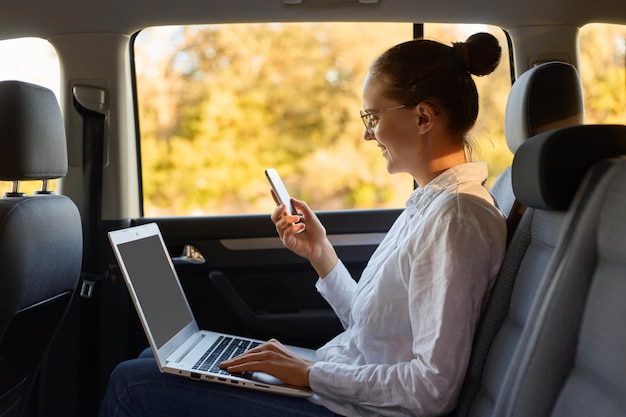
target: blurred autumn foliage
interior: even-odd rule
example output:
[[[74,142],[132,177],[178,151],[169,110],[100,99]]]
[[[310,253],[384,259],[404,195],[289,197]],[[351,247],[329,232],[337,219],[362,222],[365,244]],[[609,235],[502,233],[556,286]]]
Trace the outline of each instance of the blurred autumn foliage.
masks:
[[[134,45],[136,63],[145,215],[150,216],[175,215],[201,215],[269,212],[273,205],[263,173],[264,168],[272,166],[279,170],[292,194],[307,201],[316,210],[401,207],[413,187],[412,179],[403,174],[389,175],[378,148],[362,139],[363,129],[358,113],[361,103],[361,85],[371,60],[390,46],[411,38],[413,29],[409,23],[322,23],[274,24],[268,23],[148,28],[139,34]],[[591,23],[580,30],[580,72],[584,90],[587,123],[626,123],[626,26]],[[479,120],[471,133],[476,146],[475,158],[489,161],[490,175],[488,186],[513,159],[503,138],[504,110],[510,86],[510,71],[506,38],[499,28],[485,26],[425,24],[425,36],[446,43],[463,40],[476,31],[488,31],[497,36],[505,50],[501,65],[494,74],[476,79],[481,99]],[[16,49],[3,48],[4,52],[16,50],[9,61],[20,68],[41,68],[40,74],[52,74],[59,64],[50,46],[35,54],[25,52],[21,39],[2,43],[16,42]],[[19,189],[29,193],[41,186],[36,182],[24,182]],[[10,191],[11,183],[2,182],[0,192]],[[25,81],[43,83],[39,77]]]
[[[262,170],[270,166],[278,169],[293,196],[304,199],[316,210],[402,207],[413,186],[412,179],[404,174],[388,175],[378,147],[362,139],[363,127],[358,114],[361,104],[361,86],[371,60],[387,48],[412,37],[413,29],[410,23],[315,23],[285,24],[267,23],[147,28],[139,34],[134,45],[137,81],[145,216],[266,213],[274,208]],[[626,123],[626,26],[591,23],[580,30],[580,72],[583,84],[587,123]],[[470,134],[475,144],[475,158],[490,162],[489,186],[512,158],[503,137],[504,111],[511,81],[506,37],[500,28],[474,25],[424,24],[425,37],[448,43],[463,40],[476,31],[488,31],[498,37],[505,53],[498,69],[491,75],[475,79],[481,99],[478,122]],[[27,192],[38,189],[40,184],[26,182],[20,189]],[[11,183],[0,183],[0,192],[9,191]]]
[[[268,212],[273,206],[262,170],[270,166],[278,169],[292,194],[319,210],[357,208],[401,207],[414,185],[408,176],[388,174],[378,148],[362,139],[363,129],[359,116],[361,86],[371,60],[388,47],[411,38],[413,25],[405,23],[306,23],[302,24],[247,24],[154,28],[143,31],[135,42],[140,119],[145,215],[195,215]],[[495,175],[510,163],[511,157],[503,138],[503,111],[511,81],[507,55],[496,73],[478,80],[483,115],[473,132],[481,159],[489,160]],[[462,40],[482,27],[426,25],[426,36],[446,42]],[[505,44],[504,34],[498,28],[490,29]]]

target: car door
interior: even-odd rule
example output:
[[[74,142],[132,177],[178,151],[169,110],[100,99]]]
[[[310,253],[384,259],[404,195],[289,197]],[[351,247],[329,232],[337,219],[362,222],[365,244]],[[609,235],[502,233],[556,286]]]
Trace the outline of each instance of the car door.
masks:
[[[178,275],[199,324],[203,328],[239,334],[262,339],[275,338],[289,344],[318,347],[341,331],[341,327],[333,311],[317,292],[314,286],[318,276],[307,261],[284,248],[268,215],[240,215],[204,218],[136,219],[136,224],[155,221],[161,229],[175,264]],[[397,215],[398,210],[373,210],[353,212],[319,212],[319,218],[326,227],[329,239],[333,242],[339,255],[357,280],[372,253]]]
[[[414,184],[409,176],[389,177],[376,144],[363,141],[363,126],[357,112],[361,102],[358,93],[371,58],[363,52],[372,47],[372,23],[271,24],[188,26],[146,29],[135,36],[133,45],[139,130],[143,217],[132,219],[133,224],[158,222],[189,301],[201,327],[265,339],[274,337],[286,343],[317,347],[342,329],[330,306],[318,295],[314,285],[318,277],[308,262],[283,248],[269,215],[275,206],[263,170],[276,167],[292,196],[306,201],[318,214],[344,263],[357,280],[370,256],[398,214]],[[378,24],[378,36],[385,32],[385,39],[375,42],[381,45],[412,38],[414,24]]]

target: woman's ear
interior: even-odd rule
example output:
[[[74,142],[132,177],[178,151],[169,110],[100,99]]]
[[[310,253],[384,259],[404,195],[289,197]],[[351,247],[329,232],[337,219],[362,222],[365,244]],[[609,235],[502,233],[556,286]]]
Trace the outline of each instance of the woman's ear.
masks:
[[[431,130],[433,126],[437,113],[433,107],[433,106],[425,102],[421,102],[416,106],[415,110],[415,114],[418,128],[420,133],[424,134]]]

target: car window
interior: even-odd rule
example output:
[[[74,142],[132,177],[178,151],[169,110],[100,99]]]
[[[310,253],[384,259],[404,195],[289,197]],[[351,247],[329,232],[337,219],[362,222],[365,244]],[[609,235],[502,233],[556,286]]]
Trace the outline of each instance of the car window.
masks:
[[[60,70],[59,61],[55,50],[50,43],[43,39],[37,38],[20,38],[0,41],[0,81],[9,80],[17,80],[42,85],[52,90],[59,100],[60,80]],[[41,181],[29,181],[20,183],[20,192],[30,193],[41,189]],[[12,186],[10,182],[0,181],[0,195],[11,190]],[[56,181],[50,181],[48,188],[52,190],[56,189]]]
[[[148,217],[254,213],[268,213],[274,206],[263,170],[272,166],[278,170],[292,196],[306,200],[314,210],[362,209],[402,207],[413,187],[413,180],[406,174],[389,175],[378,148],[362,140],[364,128],[358,114],[361,107],[361,86],[371,61],[388,47],[413,38],[413,25],[408,23],[269,23],[165,27],[148,28],[137,34],[134,44],[140,135],[144,215]],[[512,160],[503,137],[504,106],[511,83],[506,37],[498,27],[425,24],[424,36],[446,42],[463,40],[476,31],[489,31],[500,39],[504,53],[501,66],[493,75],[476,80],[481,96],[479,122],[471,133],[478,145],[477,158],[490,161],[492,179]]]
[[[621,124],[626,124],[626,26],[607,24],[589,24],[582,28],[579,35],[580,55],[580,72],[584,92],[585,114],[586,123]]]

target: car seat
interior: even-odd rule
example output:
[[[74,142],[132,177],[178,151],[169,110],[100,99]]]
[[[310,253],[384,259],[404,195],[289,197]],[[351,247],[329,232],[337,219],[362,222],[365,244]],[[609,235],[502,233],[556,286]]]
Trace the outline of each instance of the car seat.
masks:
[[[621,158],[602,161],[595,165],[585,180],[583,188],[570,209],[556,256],[548,270],[550,279],[544,279],[538,291],[539,296],[529,315],[530,326],[522,333],[512,369],[505,382],[494,410],[494,415],[509,417],[531,416],[535,417],[626,416],[626,332],[623,327],[626,308],[626,216],[626,126],[587,126],[555,132],[550,138],[545,135],[536,138],[537,145],[554,148],[538,152],[537,146],[524,150],[529,159],[545,158],[544,172],[535,178],[523,178],[517,182],[513,171],[515,191],[522,198],[537,201],[553,198],[550,204],[565,205],[566,198],[576,190],[568,178],[578,178],[583,168],[579,159],[569,160],[559,155],[562,146],[585,153],[592,159],[622,154]]]
[[[540,289],[552,279],[551,263],[558,258],[558,246],[566,238],[560,235],[572,197],[586,170],[599,160],[626,152],[626,143],[614,137],[619,135],[620,129],[610,126],[583,125],[549,131],[532,138],[520,146],[513,161],[511,177],[516,198],[529,207],[522,216],[506,254],[476,334],[467,374],[454,416],[500,416],[494,412],[497,402],[503,399],[502,389],[509,373],[516,363],[516,355],[523,333],[535,323],[530,318],[531,308],[537,299],[542,297]]]
[[[0,181],[12,181],[12,190],[0,198],[0,417],[22,416],[26,408],[29,393],[37,374],[42,357],[65,316],[79,279],[82,260],[82,231],[80,214],[72,200],[48,190],[48,181],[63,177],[68,169],[67,146],[62,115],[56,98],[51,90],[35,85],[17,81],[2,81],[0,87]],[[42,189],[33,196],[20,192],[20,181],[42,180]]]
[[[564,215],[561,210],[540,210],[536,212],[531,208],[526,216],[522,216],[526,207],[517,200],[513,191],[511,173],[513,168],[507,167],[500,175],[492,187],[491,192],[499,208],[507,218],[507,240],[508,250],[476,334],[473,350],[465,380],[454,415],[467,416],[471,406],[484,408],[486,412],[477,414],[487,416],[499,389],[499,382],[502,376],[489,378],[494,386],[482,386],[482,380],[492,343],[503,322],[508,335],[500,335],[494,345],[492,355],[501,350],[505,351],[498,354],[499,361],[490,360],[487,371],[498,375],[507,369],[518,337],[526,323],[528,307],[533,300],[538,279],[546,267],[554,249]],[[584,119],[584,109],[581,85],[575,67],[568,63],[555,61],[542,64],[528,70],[517,79],[511,88],[505,114],[505,134],[508,147],[514,155],[520,146],[532,136],[552,128],[581,124]],[[521,276],[519,285],[527,289],[523,292],[516,292],[511,309],[509,311],[514,283]],[[511,244],[516,228],[520,229],[518,236]]]
[[[505,112],[505,138],[510,151],[514,154],[521,144],[534,135],[556,128],[584,124],[584,104],[581,84],[575,67],[565,62],[554,61],[541,64],[526,71],[515,81],[510,91]],[[506,167],[496,180],[490,190],[499,208],[507,218],[508,234],[508,239],[510,239],[523,211],[523,207],[519,206],[512,189],[511,178],[511,167]]]

